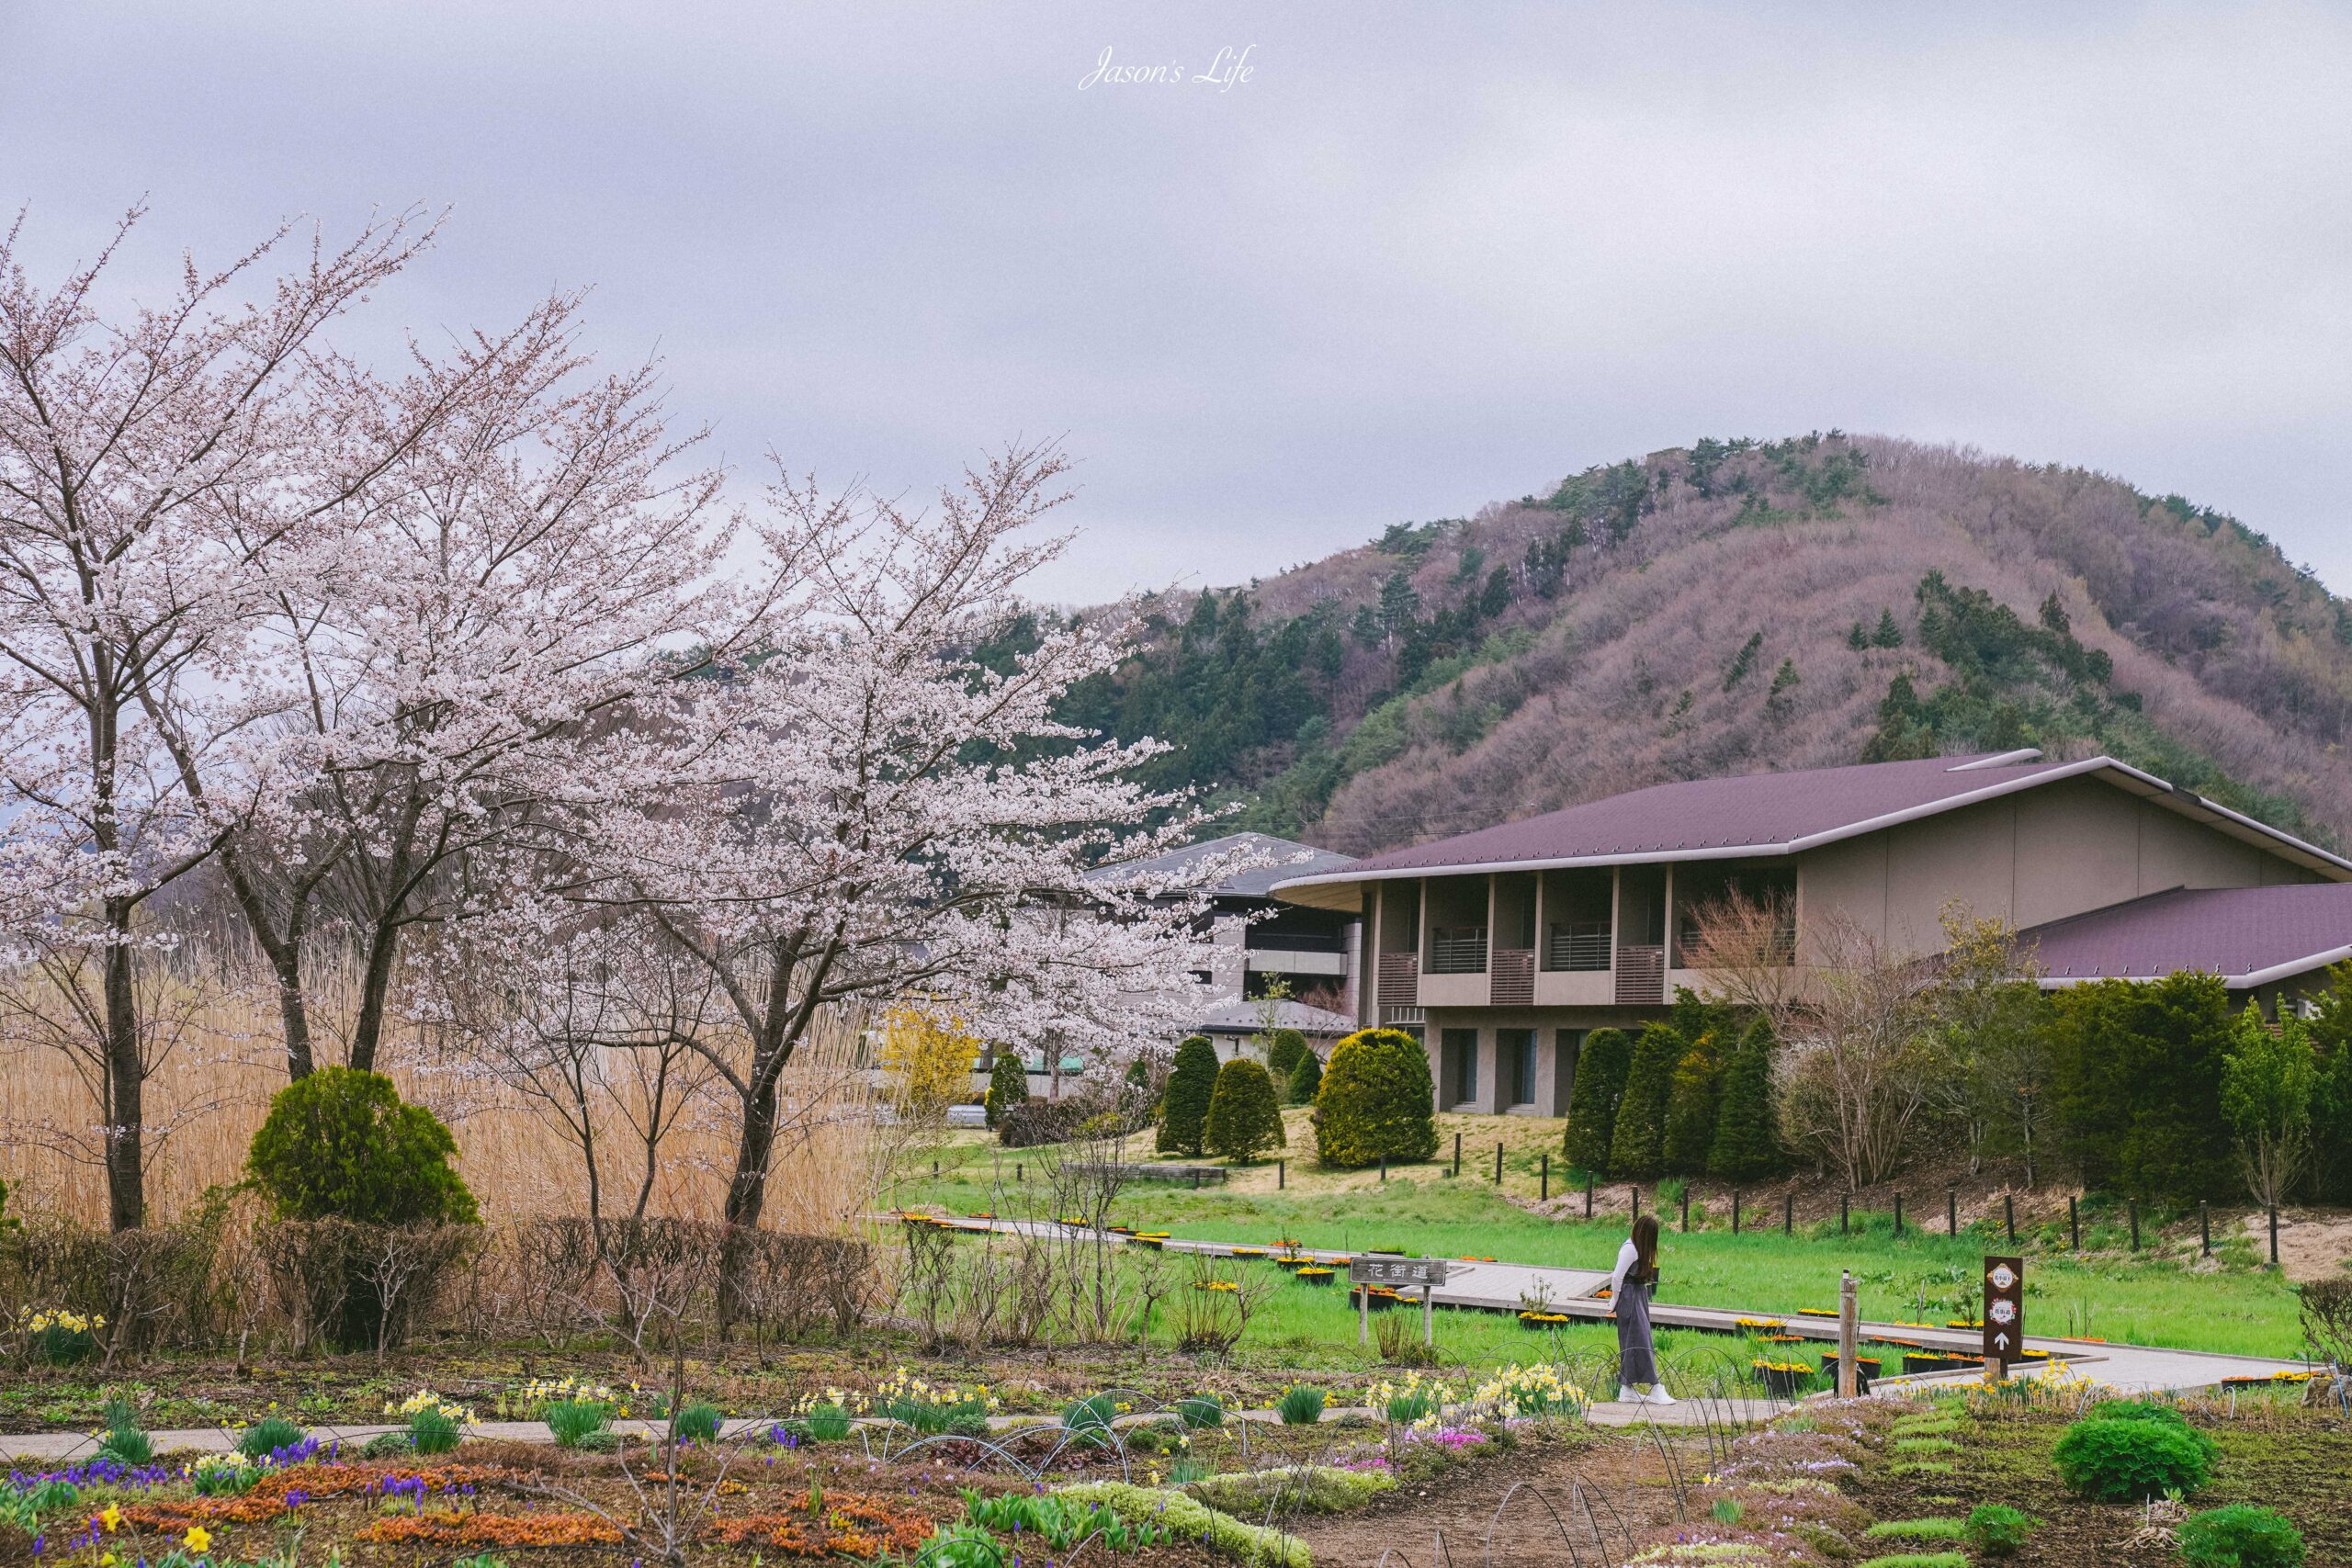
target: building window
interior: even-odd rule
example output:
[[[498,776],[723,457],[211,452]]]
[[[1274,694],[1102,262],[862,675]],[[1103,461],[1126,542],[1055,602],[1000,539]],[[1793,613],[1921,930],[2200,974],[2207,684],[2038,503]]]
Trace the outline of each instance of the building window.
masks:
[[[1500,1029],[1497,1033],[1498,1064],[1508,1075],[1510,1106],[1532,1106],[1536,1098],[1536,1032],[1532,1029]]]
[[[1450,1094],[1450,1104],[1457,1105],[1475,1102],[1477,1097],[1478,1030],[1473,1029],[1444,1029],[1441,1034],[1441,1074]]]
[[[1582,1045],[1589,1031],[1582,1029],[1561,1028],[1557,1032],[1554,1113],[1564,1113],[1572,1101],[1575,1076]]]

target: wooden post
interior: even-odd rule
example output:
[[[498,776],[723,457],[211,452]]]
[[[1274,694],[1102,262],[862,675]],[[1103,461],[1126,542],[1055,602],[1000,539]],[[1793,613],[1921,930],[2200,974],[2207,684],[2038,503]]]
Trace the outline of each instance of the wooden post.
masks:
[[[1278,1190],[1284,1189],[1286,1185],[1286,1158],[1277,1158]]]
[[[937,1179],[940,1174],[940,1163],[938,1159],[934,1158],[933,1162],[933,1176],[934,1180]]]
[[[1903,1195],[1899,1190],[1894,1193],[1894,1235],[1898,1240],[1901,1236],[1903,1232]]]
[[[2130,1249],[2135,1253],[2140,1249],[2140,1227],[2136,1199],[2126,1200],[2130,1231]]]
[[[1784,1194],[1784,1236],[1792,1235],[1793,1224],[1793,1191]]]
[[[1433,1317],[1432,1287],[1424,1284],[1423,1291],[1424,1320],[1424,1345],[1433,1347]]]
[[[1359,1299],[1360,1319],[1360,1347],[1369,1344],[1369,1286],[1357,1286],[1356,1291]]]
[[[1498,1140],[1496,1150],[1493,1182],[1499,1187],[1503,1179],[1504,1144]]]
[[[1736,1235],[1740,1233],[1742,1212],[1742,1195],[1740,1190],[1735,1186],[1732,1192],[1732,1235]]]
[[[1025,1180],[1023,1163],[1016,1162],[1016,1182],[1020,1183]]]
[[[2078,1252],[2081,1248],[2077,1197],[2070,1194],[2069,1199],[2070,1249]]]
[[[1455,1135],[1453,1166],[1453,1173],[1457,1179],[1460,1175],[1462,1163],[1463,1134],[1458,1131]]]
[[[1983,1364],[1984,1371],[1984,1381],[1988,1382],[1998,1382],[2004,1381],[2006,1374],[2006,1363],[1999,1355],[1989,1355],[1983,1358]]]
[[[1957,1232],[1956,1205],[1956,1188],[1948,1187],[1948,1235],[1956,1237]]]
[[[2014,1247],[2016,1240],[2016,1234],[2013,1194],[2004,1194],[2005,1211],[2005,1224],[2008,1244]]]
[[[1680,1228],[1682,1232],[1688,1233],[1690,1226],[1689,1215],[1690,1212],[1690,1194],[1686,1184],[1681,1197],[1680,1205]]]
[[[2275,1268],[2279,1264],[2278,1236],[2278,1213],[2276,1205],[2268,1207],[2269,1262]]]
[[[2206,1201],[2200,1201],[2199,1208],[2200,1219],[2200,1250],[2202,1255],[2211,1256],[2210,1206]]]
[[[1850,1194],[1841,1193],[1840,1211],[1840,1231],[1841,1236],[1850,1235]]]
[[[1859,1373],[1858,1361],[1859,1339],[1858,1287],[1851,1269],[1842,1271],[1839,1292],[1838,1318],[1838,1362],[1837,1377],[1837,1395],[1842,1399],[1849,1399],[1857,1396]]]
[[[1385,1183],[1387,1179],[1387,1156],[1384,1154],[1380,1156],[1379,1168],[1379,1181]]]
[[[1640,1197],[1638,1186],[1629,1187],[1629,1191],[1632,1217],[1634,1221],[1639,1218],[1640,1212],[1639,1208]]]
[[[1594,1208],[1594,1179],[1589,1173],[1585,1190],[1585,1218],[1589,1221],[1593,1217]]]
[[[1540,1155],[1539,1170],[1539,1201],[1548,1201],[1548,1150]]]

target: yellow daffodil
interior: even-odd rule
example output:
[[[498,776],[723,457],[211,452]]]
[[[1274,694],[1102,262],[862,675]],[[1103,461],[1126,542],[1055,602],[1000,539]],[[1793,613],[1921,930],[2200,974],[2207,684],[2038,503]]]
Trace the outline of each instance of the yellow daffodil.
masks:
[[[118,1506],[110,1503],[101,1511],[96,1519],[107,1532],[111,1533],[118,1529],[121,1519],[120,1510]]]
[[[211,1542],[210,1533],[202,1525],[194,1525],[189,1528],[183,1539],[183,1544],[188,1551],[200,1555],[208,1552]]]

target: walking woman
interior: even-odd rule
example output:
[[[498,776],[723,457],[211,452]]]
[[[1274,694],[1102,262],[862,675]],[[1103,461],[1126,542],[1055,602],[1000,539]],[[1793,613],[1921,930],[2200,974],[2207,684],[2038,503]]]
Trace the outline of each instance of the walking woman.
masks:
[[[1612,1314],[1616,1322],[1620,1353],[1620,1397],[1626,1402],[1669,1405],[1679,1403],[1665,1389],[1658,1371],[1649,1314],[1651,1296],[1658,1281],[1657,1250],[1660,1227],[1654,1214],[1644,1213],[1634,1220],[1629,1239],[1623,1243],[1611,1282]]]

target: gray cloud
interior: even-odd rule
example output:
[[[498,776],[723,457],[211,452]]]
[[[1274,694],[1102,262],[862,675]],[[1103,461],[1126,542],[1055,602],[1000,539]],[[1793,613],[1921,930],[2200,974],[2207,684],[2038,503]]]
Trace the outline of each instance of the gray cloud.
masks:
[[[0,4],[0,197],[30,203],[27,249],[47,266],[84,254],[142,191],[155,209],[132,265],[159,279],[184,242],[218,256],[285,214],[348,226],[373,206],[453,205],[449,235],[379,315],[427,327],[505,320],[547,286],[593,284],[595,345],[615,356],[663,355],[682,415],[716,423],[726,454],[751,468],[769,446],[820,476],[921,487],[1009,435],[1061,434],[1082,462],[1084,541],[1051,587],[1075,599],[1170,581],[1236,581],[1361,540],[1392,520],[1461,513],[1589,464],[1705,435],[1869,429],[2094,467],[2232,511],[2351,591],[2352,536],[2339,522],[2352,378],[2352,205],[2346,200],[2352,22],[2332,8],[1847,6],[1259,4],[48,6]],[[1076,85],[1101,55],[1204,71],[1220,48],[1251,46],[1252,79],[1235,87]]]

